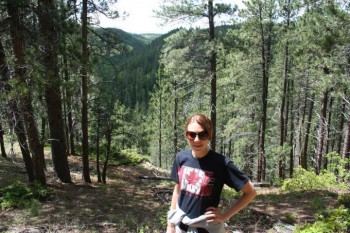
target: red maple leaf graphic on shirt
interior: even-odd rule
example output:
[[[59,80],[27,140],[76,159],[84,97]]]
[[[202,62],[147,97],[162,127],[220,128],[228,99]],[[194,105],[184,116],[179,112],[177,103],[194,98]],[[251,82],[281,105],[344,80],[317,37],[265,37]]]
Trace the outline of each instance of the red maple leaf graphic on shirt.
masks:
[[[185,175],[185,179],[188,180],[188,184],[196,185],[199,182],[200,178],[198,175],[198,174],[195,170],[191,170],[189,174]]]

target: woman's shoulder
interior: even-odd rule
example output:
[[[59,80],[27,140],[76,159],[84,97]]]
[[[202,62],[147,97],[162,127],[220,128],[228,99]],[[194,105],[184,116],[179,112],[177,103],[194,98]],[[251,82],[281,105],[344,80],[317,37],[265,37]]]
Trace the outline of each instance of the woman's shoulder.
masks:
[[[189,155],[191,155],[191,150],[187,149],[186,149],[184,150],[183,150],[177,153],[176,156],[177,158],[181,158],[186,157]]]
[[[224,155],[214,151],[210,151],[211,156],[212,158],[225,164],[226,165],[231,162],[232,162],[230,158]]]
[[[216,158],[216,159],[220,158],[218,159],[224,159],[228,158],[224,155],[220,153],[216,152],[212,150],[210,150],[209,153],[211,156]]]

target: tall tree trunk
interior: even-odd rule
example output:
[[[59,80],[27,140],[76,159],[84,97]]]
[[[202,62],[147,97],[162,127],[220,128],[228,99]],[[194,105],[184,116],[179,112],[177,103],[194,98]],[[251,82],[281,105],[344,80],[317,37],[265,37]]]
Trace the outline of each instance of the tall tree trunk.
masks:
[[[159,99],[160,103],[158,104],[160,105],[159,108],[159,127],[158,144],[158,163],[159,167],[162,167],[162,114],[161,93],[159,97]]]
[[[81,59],[82,63],[81,74],[82,84],[81,88],[82,96],[81,100],[82,102],[82,148],[83,170],[83,177],[85,182],[91,183],[89,168],[89,152],[88,129],[88,73],[88,42],[87,38],[88,34],[87,15],[87,0],[83,0],[81,20],[82,20],[82,55]]]
[[[158,147],[158,155],[159,167],[162,167],[162,112],[163,108],[162,101],[163,84],[162,81],[164,73],[164,63],[160,64],[158,75],[159,77],[159,114],[158,118],[159,120],[159,124]]]
[[[296,111],[296,115],[294,120],[296,127],[295,126],[295,131],[294,150],[294,158],[297,160],[295,164],[301,165],[301,153],[302,149],[301,136],[301,132],[303,124],[302,121],[303,118],[300,111]],[[299,98],[296,100],[297,106],[299,102],[300,104],[300,99]]]
[[[347,159],[349,161],[350,157],[350,113],[349,111],[348,116],[347,127],[345,140],[344,141],[344,147],[342,157],[343,159]],[[347,172],[348,170],[349,172],[350,166],[349,162],[344,165]]]
[[[45,79],[46,77],[45,95],[50,132],[50,136],[53,164],[58,177],[62,182],[69,183],[71,182],[71,178],[68,163],[65,134],[60,87],[61,87],[61,82],[59,74],[57,53],[59,40],[57,32],[58,28],[57,22],[58,18],[57,10],[55,4],[55,0],[38,0],[38,11],[40,30],[41,35],[43,39],[43,53],[42,55],[44,68],[46,66]]]
[[[280,112],[280,146],[282,149],[286,139],[285,127],[285,118],[287,114],[285,113],[285,109],[289,107],[284,105],[286,105],[286,104],[288,85],[288,80],[289,68],[288,70],[289,64],[289,46],[288,41],[287,41],[284,47],[284,69],[283,90],[281,103]],[[279,159],[279,178],[285,178],[285,158],[284,153],[282,153],[280,158]]]
[[[72,107],[72,103],[71,105],[72,100],[71,96],[69,96],[69,100],[67,100],[67,104],[68,114],[67,112],[68,124],[69,139],[70,147],[70,154],[72,155],[76,155],[75,145],[74,138],[75,138],[73,122]]]
[[[289,177],[293,177],[294,167],[294,148],[295,148],[293,143],[294,135],[294,116],[293,112],[294,104],[292,96],[290,96],[290,102],[291,100],[290,107],[290,140],[289,138],[290,149],[289,158],[290,162],[289,166],[290,168],[290,172]],[[289,82],[292,83],[289,85],[293,86],[293,81]],[[290,89],[292,89],[291,87]]]
[[[65,96],[67,115],[66,113],[67,129],[67,146],[68,150],[71,155],[75,155],[76,154],[75,150],[74,137],[73,123],[72,112],[72,91],[70,87],[68,85],[65,90]],[[69,69],[67,51],[67,49],[66,32],[63,32],[62,35],[63,48],[62,52],[63,62],[63,71],[64,79],[67,84],[70,80]],[[67,12],[66,14],[65,4],[63,0],[61,0],[61,17],[65,19],[67,18]]]
[[[248,165],[244,166],[243,171],[251,180],[254,179],[253,173],[254,174],[255,165],[256,161],[255,162],[256,156],[256,146],[252,139],[251,141],[250,139],[250,143],[247,144],[245,150],[247,155],[246,162],[246,164]],[[251,122],[255,122],[256,120],[256,114],[254,110],[253,111],[250,115],[249,120]],[[233,139],[231,140],[229,141],[235,141],[235,138],[229,137]],[[232,154],[233,152],[229,153]],[[233,149],[232,149],[233,151],[235,150]],[[234,147],[233,145],[232,147]]]
[[[69,157],[70,152],[69,135],[68,124],[67,119],[68,118],[64,117],[64,122],[65,134],[65,138],[66,142],[65,140],[67,154]],[[66,116],[67,116],[68,112],[67,114],[67,109],[66,102],[63,97],[63,115]]]
[[[25,166],[29,182],[34,182],[35,178],[33,161],[32,161],[27,143],[27,139],[25,133],[25,129],[24,124],[19,113],[18,107],[15,99],[11,99],[6,102],[6,106],[9,110],[6,110],[8,120],[9,120],[11,127],[13,127],[15,133],[17,137],[20,148]],[[5,97],[11,91],[11,87],[8,83],[10,79],[10,72],[7,65],[6,61],[6,57],[3,46],[0,40],[0,89],[2,94],[3,93]]]
[[[172,161],[176,160],[175,159],[175,157],[178,152],[178,147],[179,149],[178,142],[178,132],[177,134],[178,128],[178,124],[177,126],[178,118],[178,103],[177,88],[177,84],[176,79],[174,83],[173,82],[174,94],[175,97],[174,102],[174,128],[173,126],[174,132],[174,138],[173,142],[174,150]],[[169,165],[167,164],[166,164],[167,166]]]
[[[0,93],[4,95],[2,96],[6,96],[4,85],[5,87],[5,83],[1,80],[5,80],[7,78],[3,78],[8,75],[9,75],[9,71],[7,66],[5,62],[5,60],[6,62],[4,49],[2,45],[2,43],[0,40]],[[7,156],[5,148],[4,139],[4,131],[1,122],[0,123],[0,138],[1,156],[5,158],[7,157]]]
[[[233,149],[234,145],[232,138],[232,133],[230,133],[229,138],[230,138],[228,144],[228,150],[227,154],[228,152],[228,156],[231,160],[232,153],[233,151],[232,147]]]
[[[5,148],[4,139],[4,130],[3,130],[1,122],[0,123],[0,142],[1,156],[5,158],[7,157],[7,156]],[[1,88],[1,84],[0,86]]]
[[[10,23],[10,29],[12,40],[12,45],[15,57],[15,73],[19,80],[20,84],[27,88],[27,93],[20,93],[19,98],[21,102],[20,108],[22,112],[26,125],[26,129],[28,137],[29,147],[33,157],[35,179],[39,182],[45,185],[46,181],[44,169],[43,164],[44,157],[43,146],[40,139],[39,134],[34,115],[34,112],[32,104],[31,89],[28,85],[27,73],[26,68],[24,45],[25,46],[24,27],[20,19],[20,15],[18,2],[7,2],[7,10],[11,20]]]
[[[257,177],[258,181],[264,181],[266,178],[266,163],[265,144],[265,140],[267,120],[267,109],[269,88],[269,71],[271,60],[272,41],[273,21],[273,6],[269,4],[272,2],[263,2],[257,1],[258,9],[257,13],[258,23],[257,22],[258,27],[260,52],[261,76],[261,106],[259,135],[258,148],[258,166]],[[268,22],[267,24],[264,22]]]
[[[309,105],[308,118],[306,124],[306,130],[305,134],[304,145],[301,154],[301,167],[307,170],[308,165],[307,164],[308,145],[310,135],[311,123],[313,114],[314,100],[315,97],[314,94],[312,94]]]
[[[341,155],[341,149],[343,138],[344,129],[346,110],[346,101],[341,99],[338,101],[341,101],[341,110],[339,124],[337,132],[338,132],[336,136],[336,142],[337,142],[336,146],[336,150],[339,155]]]
[[[334,98],[332,97],[331,96],[329,103],[328,117],[327,121],[326,136],[325,143],[326,141],[325,150],[325,154],[327,155],[329,153],[329,149],[331,140],[331,129],[332,111]],[[323,168],[326,169],[327,169],[328,165],[328,158],[326,157],[324,159]]]
[[[211,148],[214,152],[216,149],[216,136],[217,114],[216,108],[217,96],[216,91],[217,87],[217,53],[215,49],[215,48],[211,50],[210,61],[210,73],[209,77],[211,78],[211,97],[210,104],[211,116],[210,116],[212,123],[213,126],[211,142]],[[212,41],[214,44],[215,36],[214,13],[213,6],[213,0],[209,0],[208,3],[208,7],[209,29],[209,41]]]
[[[298,129],[296,135],[296,143],[295,153],[298,158],[299,165],[303,167],[303,163],[306,167],[307,165],[307,160],[304,160],[303,156],[303,152],[305,144],[305,140],[303,138],[302,132],[304,128],[305,120],[307,113],[307,106],[309,92],[308,91],[304,91],[303,102],[301,105],[301,101],[302,98],[300,94],[297,103],[300,103],[300,104],[298,105],[303,107],[297,111],[297,115]],[[306,86],[306,90],[309,89],[309,79],[307,75]]]
[[[290,104],[291,98],[289,96],[289,89],[288,91],[288,95],[286,103],[286,111],[285,124],[284,137],[285,137],[284,141],[286,144],[287,140],[288,130],[289,117],[291,113],[290,112]],[[284,144],[282,147],[283,148],[282,161],[282,169],[281,178],[284,179],[286,178],[286,164],[287,154],[289,154],[285,150]]]
[[[247,163],[248,163],[245,170],[244,171],[249,178],[250,179],[252,180],[254,177],[253,178],[254,171],[254,167],[255,151],[255,147],[254,143],[251,143],[247,145]]]
[[[263,28],[261,32],[261,36],[262,42],[261,49],[262,81],[262,94],[261,98],[262,104],[262,110],[260,118],[259,140],[259,148],[258,153],[259,157],[258,164],[258,174],[257,179],[259,182],[263,180],[265,180],[266,159],[265,150],[265,135],[266,131],[267,109],[268,86],[269,81],[268,76],[266,69],[267,69],[266,64],[264,35]]]
[[[41,117],[41,123],[40,140],[43,147],[45,146],[46,138],[46,129],[47,121],[46,117],[42,116],[44,117]],[[47,170],[46,164],[45,160],[42,160],[43,164],[42,165],[45,171]]]
[[[319,174],[321,169],[322,161],[323,157],[323,153],[325,133],[324,133],[327,122],[326,121],[327,115],[327,111],[328,97],[329,91],[325,91],[323,94],[323,96],[321,106],[321,113],[319,125],[318,134],[318,142],[315,157],[315,164],[314,166],[316,175],[317,174]]]
[[[113,128],[113,125],[110,123],[108,123],[106,134],[107,147],[106,150],[106,158],[104,164],[102,175],[102,180],[104,184],[106,184],[106,180],[108,164],[109,158],[110,156],[111,140]]]
[[[101,119],[101,115],[100,106],[98,106],[97,115],[98,116],[97,119],[96,143],[96,167],[98,183],[101,183],[102,181],[102,179],[100,169],[100,131]]]
[[[28,181],[33,183],[36,179],[34,170],[34,166],[30,153],[29,147],[27,143],[27,138],[25,132],[25,127],[23,122],[19,113],[19,110],[15,101],[16,100],[10,100],[8,104],[10,111],[9,117],[11,125],[12,126],[17,137],[20,148],[28,177]]]

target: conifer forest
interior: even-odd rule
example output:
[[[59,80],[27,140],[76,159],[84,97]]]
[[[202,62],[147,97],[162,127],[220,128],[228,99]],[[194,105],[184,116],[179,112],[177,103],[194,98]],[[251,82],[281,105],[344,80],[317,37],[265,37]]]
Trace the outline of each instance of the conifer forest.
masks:
[[[206,27],[179,27],[165,34],[132,34],[114,27],[104,28],[99,23],[97,15],[103,14],[111,18],[123,17],[117,0],[0,0],[0,135],[1,157],[11,159],[14,155],[14,147],[18,146],[17,159],[23,162],[28,183],[37,182],[45,186],[48,182],[47,167],[51,162],[56,178],[63,183],[72,183],[72,170],[68,159],[73,156],[81,158],[81,180],[86,183],[108,183],[108,167],[114,163],[121,164],[128,154],[131,159],[147,161],[157,168],[170,171],[176,153],[188,147],[184,128],[187,118],[195,113],[203,113],[211,118],[214,128],[210,148],[228,157],[255,182],[278,185],[301,169],[320,175],[326,170],[336,175],[338,181],[349,182],[350,154],[350,1],[343,0],[245,0],[242,5],[218,3],[214,0],[163,1],[161,7],[154,14],[163,20],[164,24],[183,21],[190,25],[200,20],[207,22]]]

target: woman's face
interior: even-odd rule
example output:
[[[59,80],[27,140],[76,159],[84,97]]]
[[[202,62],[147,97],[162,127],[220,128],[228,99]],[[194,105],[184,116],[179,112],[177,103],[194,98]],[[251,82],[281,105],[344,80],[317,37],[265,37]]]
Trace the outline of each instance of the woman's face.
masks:
[[[196,122],[191,122],[187,127],[186,137],[193,152],[198,155],[206,155],[208,151],[208,144],[209,140],[208,137],[208,133],[203,129],[201,125],[200,125]]]

